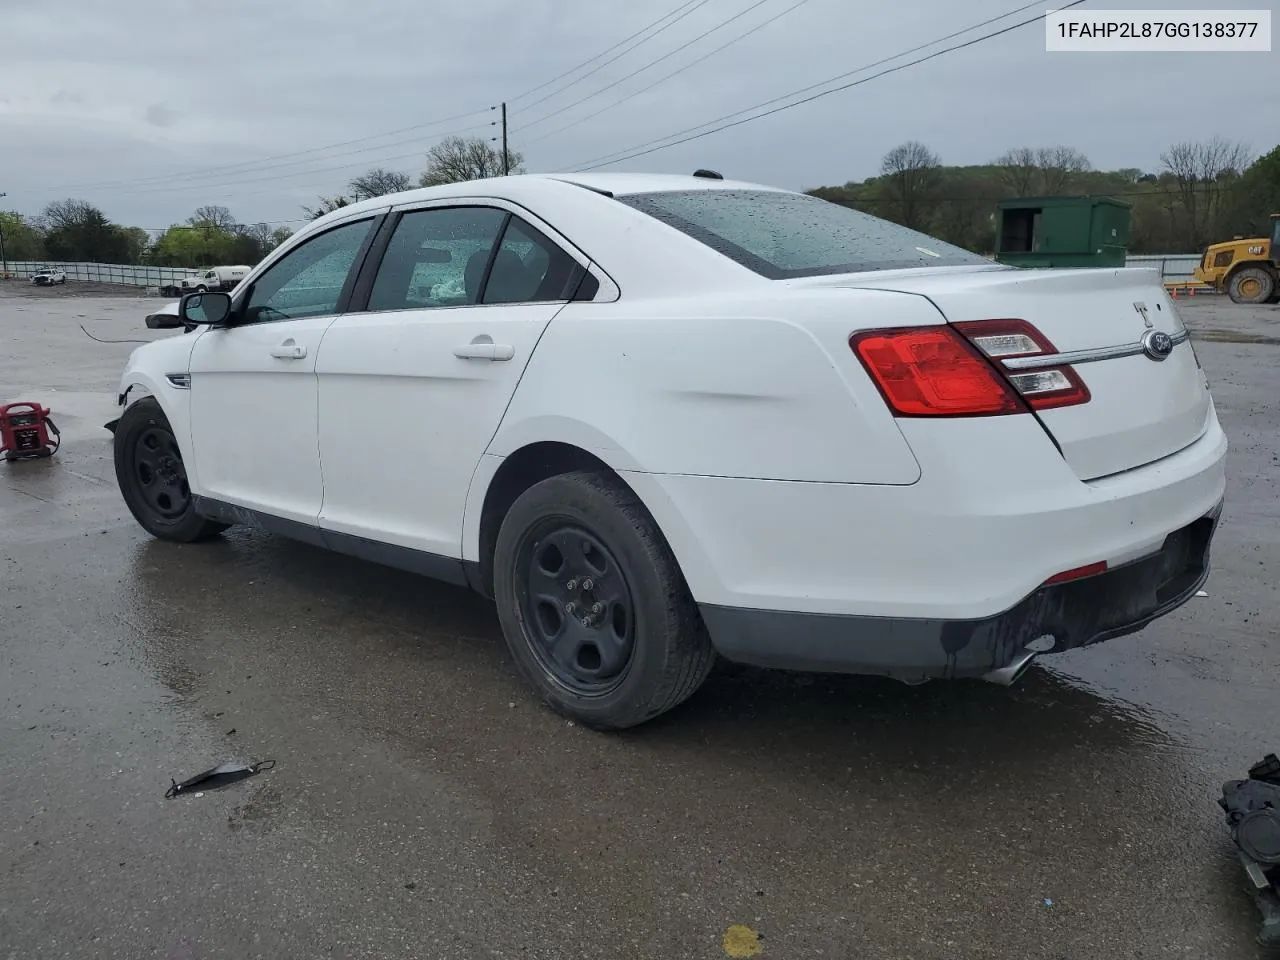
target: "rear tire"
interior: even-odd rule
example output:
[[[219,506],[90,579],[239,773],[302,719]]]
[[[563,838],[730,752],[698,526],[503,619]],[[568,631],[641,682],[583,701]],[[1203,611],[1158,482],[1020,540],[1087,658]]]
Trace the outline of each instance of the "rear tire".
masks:
[[[180,451],[172,429],[158,402],[147,396],[127,408],[119,420],[114,435],[114,459],[118,485],[126,504],[137,521],[147,532],[160,539],[186,543],[210,539],[226,529],[229,525],[209,520],[196,513]]]
[[[678,705],[697,691],[713,665],[715,651],[674,557],[656,523],[635,495],[613,478],[592,472],[575,472],[549,478],[530,487],[514,503],[500,525],[494,552],[494,592],[504,636],[521,672],[555,710],[596,730],[616,730],[636,726]]]
[[[1260,266],[1250,266],[1237,271],[1228,279],[1228,295],[1235,304],[1262,304],[1268,302],[1276,292],[1276,276],[1271,270]]]

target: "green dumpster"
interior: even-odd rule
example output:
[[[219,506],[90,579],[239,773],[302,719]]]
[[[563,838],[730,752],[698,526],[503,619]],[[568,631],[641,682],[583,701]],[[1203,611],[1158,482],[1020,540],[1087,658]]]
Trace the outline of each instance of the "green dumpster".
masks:
[[[1131,205],[1122,201],[1103,198],[1055,196],[1004,200],[998,203],[996,260],[1006,264],[1030,267],[1124,267],[1129,238]]]

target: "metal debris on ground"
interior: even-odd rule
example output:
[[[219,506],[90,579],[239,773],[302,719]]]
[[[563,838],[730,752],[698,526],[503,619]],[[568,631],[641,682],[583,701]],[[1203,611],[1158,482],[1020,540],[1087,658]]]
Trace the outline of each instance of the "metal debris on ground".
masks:
[[[225,763],[196,775],[181,782],[171,780],[171,786],[165,792],[165,798],[172,798],[191,791],[198,787],[203,791],[217,789],[250,777],[262,771],[272,769],[277,761],[269,759],[250,764],[233,762]]]
[[[1263,946],[1280,947],[1280,759],[1273,753],[1249,769],[1248,779],[1227,781],[1223,786],[1219,804],[1225,811],[1234,841],[1262,919],[1257,941]]]

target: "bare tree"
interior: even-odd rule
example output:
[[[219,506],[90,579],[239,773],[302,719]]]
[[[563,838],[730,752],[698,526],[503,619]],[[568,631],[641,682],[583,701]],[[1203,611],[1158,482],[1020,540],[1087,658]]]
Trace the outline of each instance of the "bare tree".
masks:
[[[433,146],[427,153],[427,168],[421,176],[419,182],[424,187],[504,175],[503,153],[483,138],[468,138],[450,137]],[[508,151],[508,165],[511,173],[519,172],[523,157],[518,152]]]
[[[412,186],[411,177],[407,174],[382,168],[374,168],[351,180],[348,186],[348,190],[354,200],[363,200],[407,190]]]
[[[882,160],[881,172],[888,197],[895,202],[899,214],[898,219],[903,225],[913,228],[921,228],[926,218],[927,206],[940,180],[941,171],[939,158],[923,144],[917,141],[909,141],[892,149]]]
[[[73,199],[50,202],[44,209],[39,219],[41,227],[47,232],[74,229],[92,221],[105,218],[100,210],[86,201]]]
[[[303,210],[310,219],[316,219],[335,210],[348,206],[353,202],[349,197],[339,195],[331,198],[321,196],[316,207],[312,208],[303,206]]]
[[[204,205],[197,208],[193,215],[188,220],[188,224],[197,227],[207,227],[214,230],[233,231],[237,224],[236,219],[225,206],[213,205]]]
[[[262,256],[270,252],[291,235],[291,231],[285,227],[278,227],[274,229],[267,223],[258,223],[253,225],[241,228],[244,235],[248,237],[260,247]]]
[[[994,161],[1000,169],[998,175],[1001,181],[1015,197],[1038,196],[1052,196],[1062,194],[1079,175],[1092,169],[1086,155],[1075,149],[1064,145],[1038,148],[1021,147],[1010,150]]]
[[[998,175],[1000,180],[1015,197],[1024,197],[1033,195],[1037,181],[1038,170],[1035,150],[1029,147],[1020,147],[1008,151],[996,160],[995,164],[1000,168]]]
[[[1161,155],[1162,164],[1173,177],[1176,194],[1184,212],[1185,236],[1191,250],[1199,250],[1207,241],[1226,186],[1249,164],[1249,149],[1243,144],[1230,142],[1217,137],[1207,141],[1176,143]]]
[[[1080,174],[1091,171],[1091,165],[1087,157],[1081,152],[1073,148],[1059,145],[1036,150],[1036,157],[1040,171],[1042,196],[1055,196],[1064,193]]]

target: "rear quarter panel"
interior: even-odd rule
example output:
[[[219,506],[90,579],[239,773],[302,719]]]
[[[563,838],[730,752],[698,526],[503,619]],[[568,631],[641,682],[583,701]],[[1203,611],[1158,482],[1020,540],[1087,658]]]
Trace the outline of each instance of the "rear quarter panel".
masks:
[[[921,470],[881,397],[847,345],[850,332],[869,327],[941,323],[940,314],[923,298],[882,291],[786,291],[786,297],[642,299],[605,304],[570,304],[552,321],[540,342],[487,453],[501,458],[534,441],[559,441],[584,448],[618,470],[778,480],[907,485],[917,482]]]

